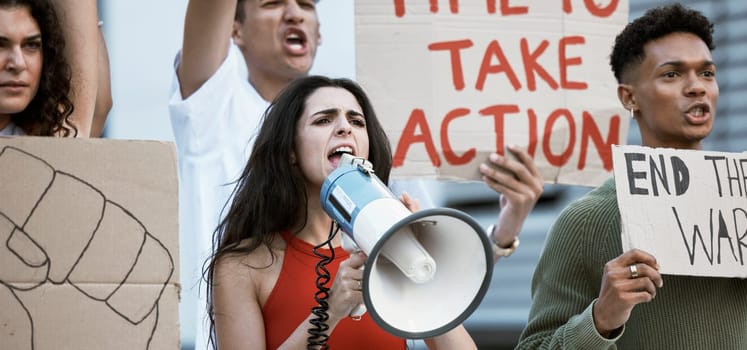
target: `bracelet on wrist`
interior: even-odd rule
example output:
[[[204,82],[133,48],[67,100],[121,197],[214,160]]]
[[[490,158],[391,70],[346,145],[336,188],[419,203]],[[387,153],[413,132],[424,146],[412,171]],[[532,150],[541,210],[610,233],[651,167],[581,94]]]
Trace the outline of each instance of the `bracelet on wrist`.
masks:
[[[492,244],[493,254],[499,256],[504,257],[508,257],[513,254],[520,243],[519,237],[514,237],[513,241],[506,247],[502,247],[494,238],[495,225],[491,224],[488,228],[487,233],[488,233],[488,237]]]

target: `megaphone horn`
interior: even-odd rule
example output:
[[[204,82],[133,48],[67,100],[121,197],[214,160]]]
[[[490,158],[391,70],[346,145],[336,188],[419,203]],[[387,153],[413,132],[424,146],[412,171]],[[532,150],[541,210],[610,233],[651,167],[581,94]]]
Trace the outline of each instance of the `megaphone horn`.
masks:
[[[472,217],[458,210],[446,208],[435,208],[411,213],[373,173],[371,164],[367,160],[344,154],[337,169],[325,179],[320,195],[323,208],[338,224],[347,237],[369,257],[364,265],[363,286],[363,297],[365,305],[375,322],[389,333],[405,338],[416,339],[432,337],[447,332],[460,324],[475,311],[486,293],[492,274],[492,251],[486,235],[480,226]]]

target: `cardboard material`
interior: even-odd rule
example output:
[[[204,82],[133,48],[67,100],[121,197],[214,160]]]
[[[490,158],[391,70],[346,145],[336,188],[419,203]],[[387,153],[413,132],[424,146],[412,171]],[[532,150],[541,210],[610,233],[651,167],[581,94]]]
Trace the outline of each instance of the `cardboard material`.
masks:
[[[178,298],[177,180],[175,154],[172,144],[159,142],[18,137],[0,139],[0,287],[0,347],[13,350],[74,349],[179,349]]]
[[[638,248],[655,256],[663,274],[723,277],[747,277],[747,169],[747,152],[735,153],[664,149],[655,149],[638,146],[620,146],[613,149],[614,169],[618,202],[622,221],[622,240],[624,250]]]
[[[534,158],[547,182],[594,186],[611,176],[612,163],[610,145],[626,142],[629,118],[617,99],[617,84],[609,67],[609,56],[614,38],[628,21],[628,1],[574,1],[540,0],[518,1],[359,0],[355,2],[356,20],[356,78],[368,92],[391,141],[394,157],[393,177],[425,176],[443,178],[479,180],[477,166],[491,153],[505,154],[507,145],[514,144],[528,150]]]

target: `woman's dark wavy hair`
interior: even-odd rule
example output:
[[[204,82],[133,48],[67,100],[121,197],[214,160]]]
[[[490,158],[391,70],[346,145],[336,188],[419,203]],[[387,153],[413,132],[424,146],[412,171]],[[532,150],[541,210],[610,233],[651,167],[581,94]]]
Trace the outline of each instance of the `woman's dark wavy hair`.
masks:
[[[59,134],[67,137],[72,133],[77,136],[77,128],[68,120],[74,108],[70,95],[71,85],[71,68],[65,57],[64,52],[66,46],[58,16],[49,0],[0,0],[0,8],[11,8],[24,7],[29,9],[32,17],[39,26],[42,37],[42,68],[38,90],[36,94],[24,110],[11,116],[11,120],[28,134],[36,136],[53,136]]]
[[[309,76],[296,79],[280,93],[265,113],[261,128],[256,138],[250,158],[233,192],[233,199],[227,214],[213,234],[213,255],[203,271],[208,291],[208,313],[211,323],[210,341],[215,345],[212,293],[213,276],[217,262],[226,256],[248,254],[264,244],[267,248],[278,233],[293,227],[302,227],[306,222],[306,208],[308,203],[303,175],[298,168],[289,162],[295,145],[296,125],[302,114],[308,97],[317,90],[324,87],[342,88],[350,92],[357,100],[365,117],[370,146],[368,160],[372,162],[376,174],[384,183],[388,182],[392,159],[389,141],[375,114],[372,104],[361,87],[349,79],[335,79],[319,76]],[[275,256],[269,248],[273,261]],[[256,269],[263,266],[251,266]]]
[[[678,3],[654,8],[647,11],[644,15],[629,23],[617,37],[610,58],[610,65],[618,83],[622,83],[624,72],[636,64],[640,63],[645,59],[644,46],[651,41],[676,32],[689,33],[696,35],[705,43],[710,50],[715,50],[713,39],[713,23],[700,12],[685,7]]]

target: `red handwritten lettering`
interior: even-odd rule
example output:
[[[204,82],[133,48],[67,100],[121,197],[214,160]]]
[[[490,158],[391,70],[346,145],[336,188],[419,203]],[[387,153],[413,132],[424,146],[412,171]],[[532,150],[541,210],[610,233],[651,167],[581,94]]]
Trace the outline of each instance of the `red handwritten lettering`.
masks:
[[[598,5],[592,0],[584,0],[584,4],[589,13],[597,17],[603,18],[608,17],[614,13],[617,9],[619,0],[611,0],[609,4],[605,8]],[[568,14],[572,13],[573,9],[571,4],[571,0],[563,0],[563,11]]]
[[[507,16],[510,15],[519,15],[528,13],[528,6],[515,6],[513,7],[509,5],[509,0],[501,0],[500,7],[501,15]],[[496,0],[487,0],[487,10],[489,14],[496,14]]]
[[[494,121],[494,129],[496,136],[496,152],[502,155],[505,155],[504,144],[504,115],[511,113],[518,113],[520,108],[516,105],[494,105],[482,109],[478,112],[484,116],[492,116]]]
[[[480,67],[476,84],[476,88],[479,92],[483,90],[486,78],[488,74],[505,73],[515,90],[519,90],[521,85],[517,78],[515,73],[499,44],[495,39],[487,47]],[[498,64],[495,65],[491,64],[493,56],[498,60]]]
[[[546,121],[542,145],[543,147],[543,153],[550,164],[559,167],[567,163],[568,159],[571,157],[575,143],[575,124],[571,113],[566,109],[557,109],[550,114]],[[552,153],[551,142],[552,136],[565,136],[569,136],[569,141],[565,146],[565,150],[558,155]],[[562,117],[566,119],[568,126],[568,133],[553,133],[553,128],[556,121]]]
[[[395,16],[398,17],[403,17],[405,14],[405,0],[394,0]],[[458,13],[459,7],[458,0],[449,0],[450,11],[455,14]],[[429,0],[430,6],[430,13],[438,13],[439,9],[438,0]]]
[[[476,148],[471,148],[460,156],[455,154],[451,146],[448,135],[448,130],[450,122],[454,119],[463,117],[469,114],[470,110],[466,108],[458,108],[451,111],[447,114],[442,122],[440,134],[444,157],[447,163],[454,165],[461,165],[469,163],[476,155]]]
[[[601,133],[593,118],[588,112],[584,111],[582,114],[583,120],[581,134],[581,145],[578,168],[580,170],[585,168],[589,139],[592,140],[602,161],[604,169],[608,171],[612,170],[612,161],[611,146],[614,144],[619,144],[620,117],[617,115],[612,116],[610,120],[610,126],[607,134],[606,143],[602,138]]]
[[[527,152],[530,156],[534,157],[536,149],[538,139],[537,124],[537,118],[536,114],[534,110],[530,108],[527,112],[528,119],[529,125],[529,141],[528,145]]]
[[[569,77],[569,68],[573,66],[581,66],[583,62],[582,58],[578,56],[568,57],[568,46],[585,44],[585,38],[581,36],[571,36],[561,38],[558,43],[558,69],[559,75],[557,79],[539,62],[551,43],[547,40],[543,40],[533,49],[526,38],[521,38],[519,43],[521,60],[526,78],[526,83],[528,91],[537,91],[537,77],[543,81],[553,90],[563,89],[570,90],[584,90],[588,88],[588,84],[583,81],[572,81]],[[491,40],[485,49],[475,82],[475,90],[484,91],[488,75],[504,74],[513,89],[517,91],[521,89],[522,85],[511,62],[505,54],[500,42],[496,40]],[[457,92],[462,90],[466,87],[464,72],[464,67],[466,63],[462,61],[463,54],[475,44],[469,39],[435,42],[428,45],[430,51],[445,51],[449,53],[453,87]]]
[[[423,109],[413,109],[407,123],[404,128],[402,135],[398,143],[393,159],[393,167],[402,166],[411,145],[415,143],[423,143],[430,158],[432,165],[440,168],[441,162],[438,156],[428,124]],[[419,135],[415,133],[418,128],[422,131]]]
[[[522,38],[520,43],[522,57],[524,64],[524,68],[527,80],[527,88],[531,91],[536,91],[536,84],[534,72],[542,78],[553,90],[557,90],[558,84],[552,77],[537,61],[538,59],[549,45],[548,40],[543,40],[540,44],[534,51],[530,52],[527,39]]]
[[[437,51],[446,50],[450,52],[450,57],[452,76],[452,80],[455,90],[460,91],[464,89],[465,85],[461,59],[460,50],[474,46],[471,40],[466,39],[466,40],[451,41],[431,43],[427,48],[431,51]]]
[[[586,90],[588,85],[584,82],[576,82],[568,80],[568,66],[575,65],[580,65],[583,63],[581,57],[577,57],[567,58],[566,45],[585,44],[585,38],[581,36],[571,36],[569,37],[563,37],[559,43],[559,57],[560,79],[560,84],[563,89],[572,90]]]
[[[559,108],[552,111],[539,131],[537,113],[531,108],[525,112],[528,123],[528,136],[527,152],[534,158],[540,142],[541,151],[549,164],[556,167],[562,167],[567,165],[575,151],[580,156],[576,166],[578,170],[585,170],[592,145],[602,162],[604,169],[608,171],[612,169],[611,145],[619,143],[621,117],[617,115],[611,116],[606,138],[602,136],[602,132],[597,122],[588,111],[581,111],[581,121],[576,121],[570,111],[565,108]],[[460,154],[455,152],[450,142],[449,131],[452,122],[457,119],[468,117],[471,109],[460,107],[447,112],[440,125],[439,136],[442,152],[438,152],[425,114],[422,109],[413,109],[397,144],[393,160],[393,167],[403,166],[411,146],[415,144],[422,144],[433,166],[441,167],[441,155],[446,163],[453,166],[464,165],[474,160],[477,150],[473,147]],[[505,125],[507,116],[521,113],[520,106],[513,104],[495,104],[479,110],[480,117],[493,117],[493,126],[495,134],[495,152],[502,155],[506,154],[505,141],[506,132]],[[581,123],[580,137],[576,135],[576,126]],[[556,127],[556,123],[566,123],[564,127]],[[577,148],[576,138],[581,138]],[[561,141],[554,144],[553,139]],[[519,130],[511,130],[515,133]]]

